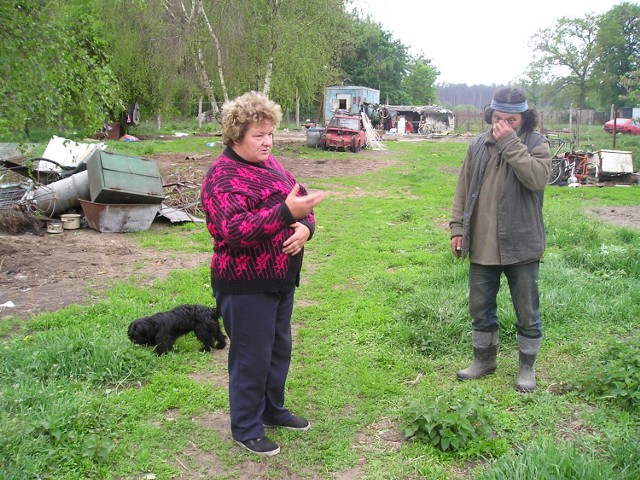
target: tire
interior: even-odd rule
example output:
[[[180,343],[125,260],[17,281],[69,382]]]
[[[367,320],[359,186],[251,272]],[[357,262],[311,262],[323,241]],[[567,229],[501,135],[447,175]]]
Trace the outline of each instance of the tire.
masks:
[[[584,183],[597,183],[599,179],[599,167],[595,163],[591,162],[586,162],[582,168],[579,176]]]
[[[560,180],[563,170],[563,159],[559,158],[553,158],[552,160],[548,184],[551,185],[557,184]]]

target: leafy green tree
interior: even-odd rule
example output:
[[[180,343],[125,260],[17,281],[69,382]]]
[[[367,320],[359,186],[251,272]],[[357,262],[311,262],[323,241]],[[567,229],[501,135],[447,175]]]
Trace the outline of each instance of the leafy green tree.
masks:
[[[429,59],[418,58],[409,66],[407,75],[404,79],[401,86],[403,92],[407,99],[402,102],[410,105],[431,105],[437,103],[437,98],[434,84],[439,74],[438,70],[434,67]]]
[[[307,103],[316,101],[327,85],[338,79],[338,58],[335,52],[341,50],[341,45],[345,38],[341,26],[350,21],[344,12],[341,0],[315,0],[306,2],[282,1],[279,19],[284,23],[280,28],[276,38],[271,40],[274,47],[272,59],[272,72],[269,78],[270,83],[265,80],[262,85],[263,92],[268,91],[269,95],[286,109],[297,109],[300,102]]]
[[[409,64],[409,57],[406,46],[392,37],[391,33],[383,30],[380,24],[368,19],[364,20],[356,18],[353,23],[349,42],[344,45],[342,52],[341,67],[345,73],[345,77],[350,79],[352,84],[359,85],[380,90],[381,103],[397,104],[401,103],[403,95],[401,85],[407,73]]]
[[[546,86],[542,80],[543,76],[540,71],[528,69],[524,74],[516,78],[513,83],[516,86],[523,89],[527,95],[527,100],[529,105],[535,108],[541,107],[544,101],[544,95]]]
[[[640,5],[624,2],[615,6],[603,15],[599,23],[599,27],[596,39],[596,51],[598,59],[594,72],[594,76],[597,82],[597,91],[601,100],[601,106],[606,107],[614,104],[623,106],[631,101],[628,82],[624,80],[626,75],[640,69]]]
[[[78,135],[89,134],[99,129],[119,105],[118,83],[110,68],[96,20],[91,14],[93,2],[89,0],[23,0],[0,2],[0,102],[0,135],[5,138],[22,139],[29,138],[29,129],[35,125],[47,126]]]
[[[587,88],[592,76],[597,59],[597,54],[595,50],[595,40],[597,32],[598,16],[589,14],[582,18],[574,18],[562,17],[556,20],[552,26],[544,29],[538,30],[531,39],[530,43],[535,52],[534,58],[529,67],[533,71],[545,72],[544,80],[552,85],[556,95],[564,90],[571,93],[571,103],[583,110],[587,103]]]
[[[149,113],[159,116],[167,116],[179,113],[176,108],[176,99],[183,95],[195,97],[196,91],[192,72],[184,67],[184,45],[166,20],[166,12],[160,0],[96,0],[99,16],[102,20],[106,48],[110,55],[110,65],[117,78],[122,94],[121,99],[128,105],[138,102],[143,116]],[[117,119],[120,112],[114,112]]]
[[[626,98],[627,98],[629,104],[634,105],[640,105],[640,69],[631,72],[629,72],[623,76],[621,82],[626,90],[627,92]]]
[[[184,51],[185,64],[195,73],[194,80],[213,105],[214,117],[218,114],[216,101],[234,97],[248,90],[262,91],[287,108],[297,107],[300,101],[306,101],[315,97],[335,74],[334,50],[339,50],[337,41],[340,23],[345,18],[342,0],[309,0],[305,2],[290,0],[222,0],[214,2],[199,0],[164,0],[167,21],[182,44],[189,46]]]

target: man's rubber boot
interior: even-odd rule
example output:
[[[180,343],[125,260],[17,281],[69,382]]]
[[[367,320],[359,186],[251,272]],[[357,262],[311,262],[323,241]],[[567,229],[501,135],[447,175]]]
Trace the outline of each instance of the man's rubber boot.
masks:
[[[497,367],[497,355],[499,340],[499,332],[483,332],[473,331],[473,351],[474,357],[471,365],[466,369],[457,372],[456,376],[460,380],[468,380],[481,378],[483,376],[494,372]]]
[[[519,369],[516,381],[516,388],[519,392],[528,393],[535,391],[536,385],[535,369],[534,367],[538,351],[539,351],[542,338],[531,339],[518,334],[519,356]]]

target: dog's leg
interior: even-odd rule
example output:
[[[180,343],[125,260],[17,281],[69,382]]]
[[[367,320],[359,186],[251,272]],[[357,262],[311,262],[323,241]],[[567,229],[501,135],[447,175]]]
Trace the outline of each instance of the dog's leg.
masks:
[[[155,350],[158,355],[162,355],[165,354],[173,349],[175,339],[170,339],[164,338],[166,339],[159,339],[157,340]]]
[[[214,343],[214,331],[213,329],[214,325],[205,323],[202,323],[195,326],[194,330],[194,334],[203,345],[203,350],[207,352],[211,351]]]
[[[226,344],[226,337],[219,328],[215,331],[214,337],[216,341],[215,344],[215,348],[217,349],[221,349],[225,348]]]

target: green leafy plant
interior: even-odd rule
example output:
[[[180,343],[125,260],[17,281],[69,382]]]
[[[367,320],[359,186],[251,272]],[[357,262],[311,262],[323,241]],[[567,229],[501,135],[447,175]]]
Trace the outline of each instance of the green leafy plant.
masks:
[[[627,343],[619,342],[612,344],[605,354],[601,362],[600,370],[597,375],[589,377],[586,383],[587,388],[595,393],[614,400],[630,410],[636,410],[640,408],[640,339],[635,339]]]
[[[417,402],[413,402],[408,409],[408,420],[403,430],[405,437],[427,442],[444,451],[457,451],[462,449],[472,440],[491,437],[494,433],[491,424],[495,419],[482,400],[474,399],[458,399],[450,400],[442,396],[438,396],[433,403],[427,406],[422,406]]]

